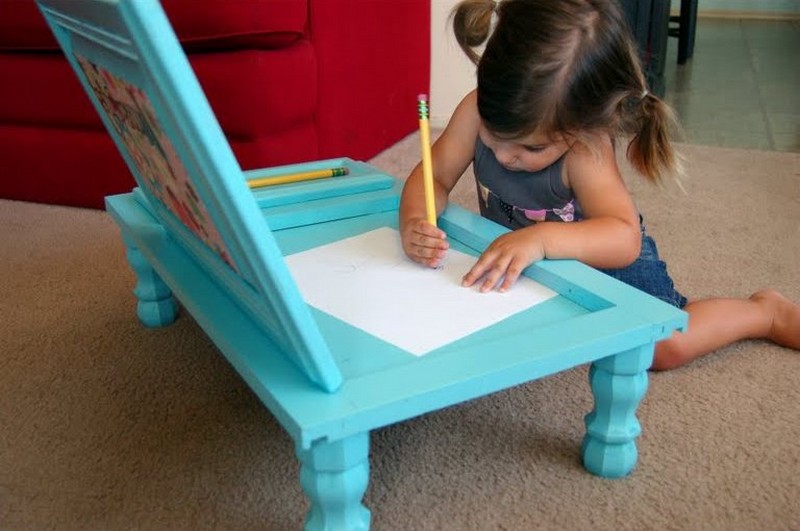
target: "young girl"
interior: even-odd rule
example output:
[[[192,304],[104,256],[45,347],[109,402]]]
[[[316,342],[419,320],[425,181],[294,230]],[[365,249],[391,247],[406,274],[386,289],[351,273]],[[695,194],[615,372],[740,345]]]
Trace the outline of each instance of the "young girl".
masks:
[[[732,342],[747,338],[765,338],[794,349],[800,349],[800,306],[771,290],[758,291],[747,299],[709,299],[688,302],[675,288],[621,178],[614,151],[618,138],[629,137],[626,155],[636,170],[653,182],[677,171],[676,155],[668,139],[673,115],[664,102],[648,92],[635,49],[616,0],[464,0],[453,11],[453,26],[459,44],[477,65],[478,87],[461,101],[444,131],[432,148],[437,213],[444,211],[449,193],[471,162],[476,176],[481,214],[513,230],[494,240],[463,278],[463,286],[478,286],[481,291],[510,289],[525,267],[540,259],[575,258],[688,312],[689,328],[657,344],[653,368],[661,370],[677,367]],[[426,221],[421,165],[416,166],[404,186],[400,211],[400,230],[405,253],[416,262],[437,268],[449,247],[444,232]],[[472,48],[487,42],[481,58]]]

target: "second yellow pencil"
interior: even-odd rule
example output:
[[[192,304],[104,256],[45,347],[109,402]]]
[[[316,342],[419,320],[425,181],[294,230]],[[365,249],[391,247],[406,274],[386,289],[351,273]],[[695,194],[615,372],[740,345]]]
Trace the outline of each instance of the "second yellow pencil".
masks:
[[[257,188],[282,184],[292,183],[310,180],[327,178],[347,175],[350,170],[346,167],[338,167],[334,168],[330,168],[282,175],[251,179],[247,183],[250,188]]]
[[[431,144],[430,137],[429,112],[428,96],[421,93],[418,97],[418,107],[422,157],[423,178],[427,221],[436,227],[437,223],[432,164]]]

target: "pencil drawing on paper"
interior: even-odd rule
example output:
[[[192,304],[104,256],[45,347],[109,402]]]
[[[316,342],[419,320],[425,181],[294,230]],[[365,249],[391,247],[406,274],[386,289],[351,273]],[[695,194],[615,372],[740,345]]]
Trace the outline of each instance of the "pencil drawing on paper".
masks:
[[[430,269],[413,262],[403,254],[399,233],[392,228],[385,227],[287,256],[287,264],[305,300],[312,306],[345,322],[415,355],[422,355],[491,325],[557,295],[548,288],[528,278],[523,278],[507,293],[479,293],[477,289],[461,287],[461,278],[474,262],[476,257],[452,249],[448,251],[444,266],[438,270]]]

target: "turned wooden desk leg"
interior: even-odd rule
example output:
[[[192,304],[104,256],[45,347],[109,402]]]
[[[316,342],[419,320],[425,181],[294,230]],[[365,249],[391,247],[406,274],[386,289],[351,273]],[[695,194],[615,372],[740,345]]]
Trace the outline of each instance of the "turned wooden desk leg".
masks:
[[[333,442],[318,441],[309,449],[298,448],[296,453],[301,463],[300,478],[302,488],[312,503],[305,524],[306,531],[335,530],[368,530],[370,525],[370,512],[361,502],[369,481],[369,432]]]
[[[638,455],[635,440],[641,433],[641,427],[636,416],[636,410],[648,387],[648,377],[647,370],[652,363],[654,344],[644,346],[599,360],[592,364],[589,374],[589,379],[595,402],[593,411],[585,417],[586,432],[582,449],[584,466],[591,472],[602,477],[615,478],[622,477],[630,473],[636,465]]]
[[[155,271],[129,238],[122,236],[126,247],[126,257],[137,278],[137,283],[133,291],[138,300],[137,309],[137,316],[144,325],[150,327],[159,327],[168,325],[175,321],[177,313],[177,305],[170,289]]]

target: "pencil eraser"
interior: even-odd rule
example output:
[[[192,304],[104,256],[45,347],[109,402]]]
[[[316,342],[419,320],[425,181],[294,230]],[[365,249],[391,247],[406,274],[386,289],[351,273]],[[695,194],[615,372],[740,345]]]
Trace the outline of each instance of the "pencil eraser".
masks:
[[[422,93],[417,96],[418,101],[427,101],[428,99],[428,94]]]

